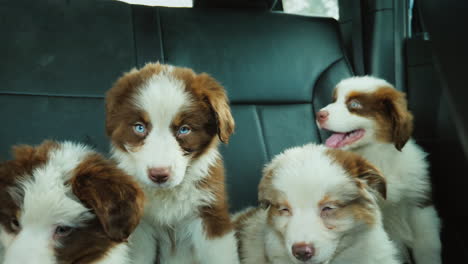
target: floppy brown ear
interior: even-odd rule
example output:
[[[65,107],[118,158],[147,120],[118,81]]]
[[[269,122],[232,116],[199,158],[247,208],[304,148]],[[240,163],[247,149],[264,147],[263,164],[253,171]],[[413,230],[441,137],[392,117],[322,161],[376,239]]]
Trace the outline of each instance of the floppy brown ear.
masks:
[[[120,242],[125,241],[137,226],[143,213],[144,194],[134,181],[122,171],[113,165],[114,164],[97,154],[90,156],[76,168],[75,175],[71,180],[72,191],[82,203],[93,211],[99,220],[102,226],[104,231],[110,239]]]
[[[229,103],[225,90],[216,80],[207,74],[204,73],[197,76],[193,81],[192,86],[202,90],[205,98],[210,105],[211,108],[215,115],[217,124],[218,132],[218,137],[223,143],[227,143],[229,140],[229,138],[234,131],[235,123],[230,110]]]
[[[386,181],[384,177],[382,175],[379,170],[372,166],[369,166],[362,171],[361,171],[357,178],[365,182],[367,186],[378,193],[385,199],[387,198],[387,194]]]
[[[340,164],[353,179],[357,179],[357,183],[359,187],[364,188],[368,187],[374,192],[379,193],[385,200],[387,195],[386,188],[386,182],[380,171],[374,166],[369,162],[361,156],[357,154],[352,152],[335,149],[329,149],[325,152],[332,157],[334,161]],[[366,186],[362,186],[364,182]]]
[[[413,131],[413,116],[407,107],[407,102],[404,93],[398,91],[392,88],[389,98],[383,99],[392,124],[392,140],[396,148],[400,151],[404,146],[411,136]]]
[[[49,152],[59,147],[59,145],[57,142],[49,140],[44,140],[41,144],[37,146],[25,145],[16,145],[12,147],[12,152],[14,159],[22,164],[22,166],[27,167],[38,165],[39,163],[43,163],[47,161]]]

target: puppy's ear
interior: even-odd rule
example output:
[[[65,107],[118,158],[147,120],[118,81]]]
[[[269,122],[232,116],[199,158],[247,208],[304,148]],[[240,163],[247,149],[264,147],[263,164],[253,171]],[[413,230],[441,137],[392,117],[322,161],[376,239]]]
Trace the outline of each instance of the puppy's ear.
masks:
[[[144,194],[133,180],[111,162],[96,154],[91,155],[76,168],[74,176],[70,181],[73,192],[82,203],[93,211],[99,220],[107,236],[111,239],[119,242],[126,241],[138,224],[143,213]]]
[[[58,148],[59,144],[57,142],[49,140],[44,140],[41,144],[37,146],[25,145],[17,145],[12,147],[12,152],[14,159],[21,163],[31,163],[31,166],[36,165],[39,163],[47,161],[49,152],[54,149]],[[25,164],[22,165],[26,167]]]
[[[48,161],[49,153],[53,150],[59,148],[59,144],[55,141],[45,140],[41,144],[37,146],[25,145],[17,145],[12,147],[12,154],[14,158],[13,163],[15,165],[18,177],[21,174],[31,174],[34,168]]]
[[[407,103],[405,94],[394,89],[394,88],[389,87],[386,90],[387,95],[383,102],[390,119],[392,127],[392,140],[396,148],[400,151],[404,146],[411,136],[413,131],[413,117],[411,113],[407,107]]]
[[[385,199],[387,198],[387,191],[385,178],[381,175],[380,171],[379,171],[374,167],[370,165],[369,166],[369,167],[364,169],[357,177],[359,179],[365,182],[368,187],[375,192],[376,192],[381,195],[382,198]]]
[[[219,139],[224,143],[228,142],[231,135],[234,131],[235,123],[230,111],[229,102],[224,88],[213,78],[207,74],[203,73],[195,77],[193,81],[192,86],[202,91],[205,98],[209,104],[216,118]]]
[[[351,176],[360,188],[369,188],[371,192],[377,193],[385,199],[387,194],[386,187],[386,182],[380,171],[374,166],[369,162],[361,156],[357,154],[352,152],[335,149],[329,149],[325,151],[332,159],[335,162],[341,165],[345,170],[349,176]]]

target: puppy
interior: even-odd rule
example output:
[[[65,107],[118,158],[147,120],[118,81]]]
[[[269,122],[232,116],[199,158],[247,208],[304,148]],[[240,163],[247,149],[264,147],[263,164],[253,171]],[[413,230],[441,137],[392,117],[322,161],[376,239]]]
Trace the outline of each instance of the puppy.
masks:
[[[396,250],[384,230],[377,202],[386,196],[386,188],[385,181],[378,170],[365,160],[354,153],[328,149],[323,146],[309,144],[302,147],[292,148],[277,156],[264,170],[264,175],[259,186],[259,200],[262,207],[250,209],[235,216],[235,221],[239,243],[239,250],[242,263],[253,264],[275,263],[342,264],[396,264]]]
[[[336,86],[333,96],[333,102],[317,113],[317,123],[320,127],[333,133],[326,141],[326,145],[331,148],[339,148],[353,151],[362,155],[380,169],[386,178],[388,189],[387,201],[382,204],[385,227],[391,238],[399,244],[401,255],[406,258],[406,247],[410,248],[417,264],[441,264],[440,220],[431,201],[431,186],[428,174],[428,164],[425,158],[427,154],[411,139],[413,125],[412,120],[412,114],[408,111],[405,96],[386,81],[372,77],[366,76],[346,79],[342,81]]]
[[[69,142],[60,143],[51,141],[46,141],[37,147],[22,145],[13,148],[14,159],[0,164],[0,243],[5,251],[4,264],[32,263],[49,264],[125,264],[129,263],[127,239],[138,223],[143,212],[144,195],[132,178],[119,169],[112,163],[86,146]]]
[[[227,195],[225,191],[223,163],[217,148],[220,141],[227,142],[234,129],[234,125],[224,88],[211,77],[206,74],[196,74],[190,69],[151,63],[139,70],[133,70],[119,79],[107,94],[106,101],[106,129],[111,141],[113,157],[117,160],[120,167],[136,178],[144,190],[147,198],[143,223],[137,230],[132,243],[136,257],[140,257],[140,263],[152,263],[155,259],[157,250],[159,263],[239,263],[233,227],[228,211]]]

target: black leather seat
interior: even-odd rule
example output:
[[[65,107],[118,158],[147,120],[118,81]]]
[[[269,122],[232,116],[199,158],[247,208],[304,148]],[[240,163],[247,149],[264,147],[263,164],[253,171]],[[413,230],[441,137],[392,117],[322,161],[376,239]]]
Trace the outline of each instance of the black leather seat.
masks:
[[[104,93],[121,73],[151,60],[194,68],[198,72],[207,72],[220,81],[228,91],[237,128],[228,147],[222,147],[226,165],[231,204],[234,210],[256,203],[258,183],[263,165],[285,148],[310,142],[322,142],[314,120],[314,112],[329,102],[333,87],[339,80],[351,75],[340,39],[338,23],[334,19],[305,17],[271,12],[260,9],[185,9],[134,7],[116,2],[70,1],[30,6],[15,4],[2,4],[0,14],[17,27],[3,28],[5,41],[0,42],[1,50],[9,50],[5,63],[0,64],[0,79],[4,81],[0,89],[0,109],[2,120],[0,143],[0,155],[5,158],[10,145],[18,143],[38,143],[45,138],[69,139],[83,141],[93,145],[103,152],[108,150],[108,141],[104,134]]]

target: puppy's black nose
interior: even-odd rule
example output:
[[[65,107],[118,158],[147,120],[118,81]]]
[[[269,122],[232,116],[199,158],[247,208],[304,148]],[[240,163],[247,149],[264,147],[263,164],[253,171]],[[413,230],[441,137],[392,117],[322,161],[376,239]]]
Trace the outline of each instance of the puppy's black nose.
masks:
[[[302,242],[301,243],[297,243],[292,246],[292,252],[293,254],[296,258],[297,259],[301,261],[306,261],[312,258],[315,254],[315,249],[313,245]]]
[[[159,167],[155,168],[150,168],[148,171],[148,175],[149,179],[155,183],[160,184],[164,183],[169,179],[170,175],[170,171],[169,167]]]

